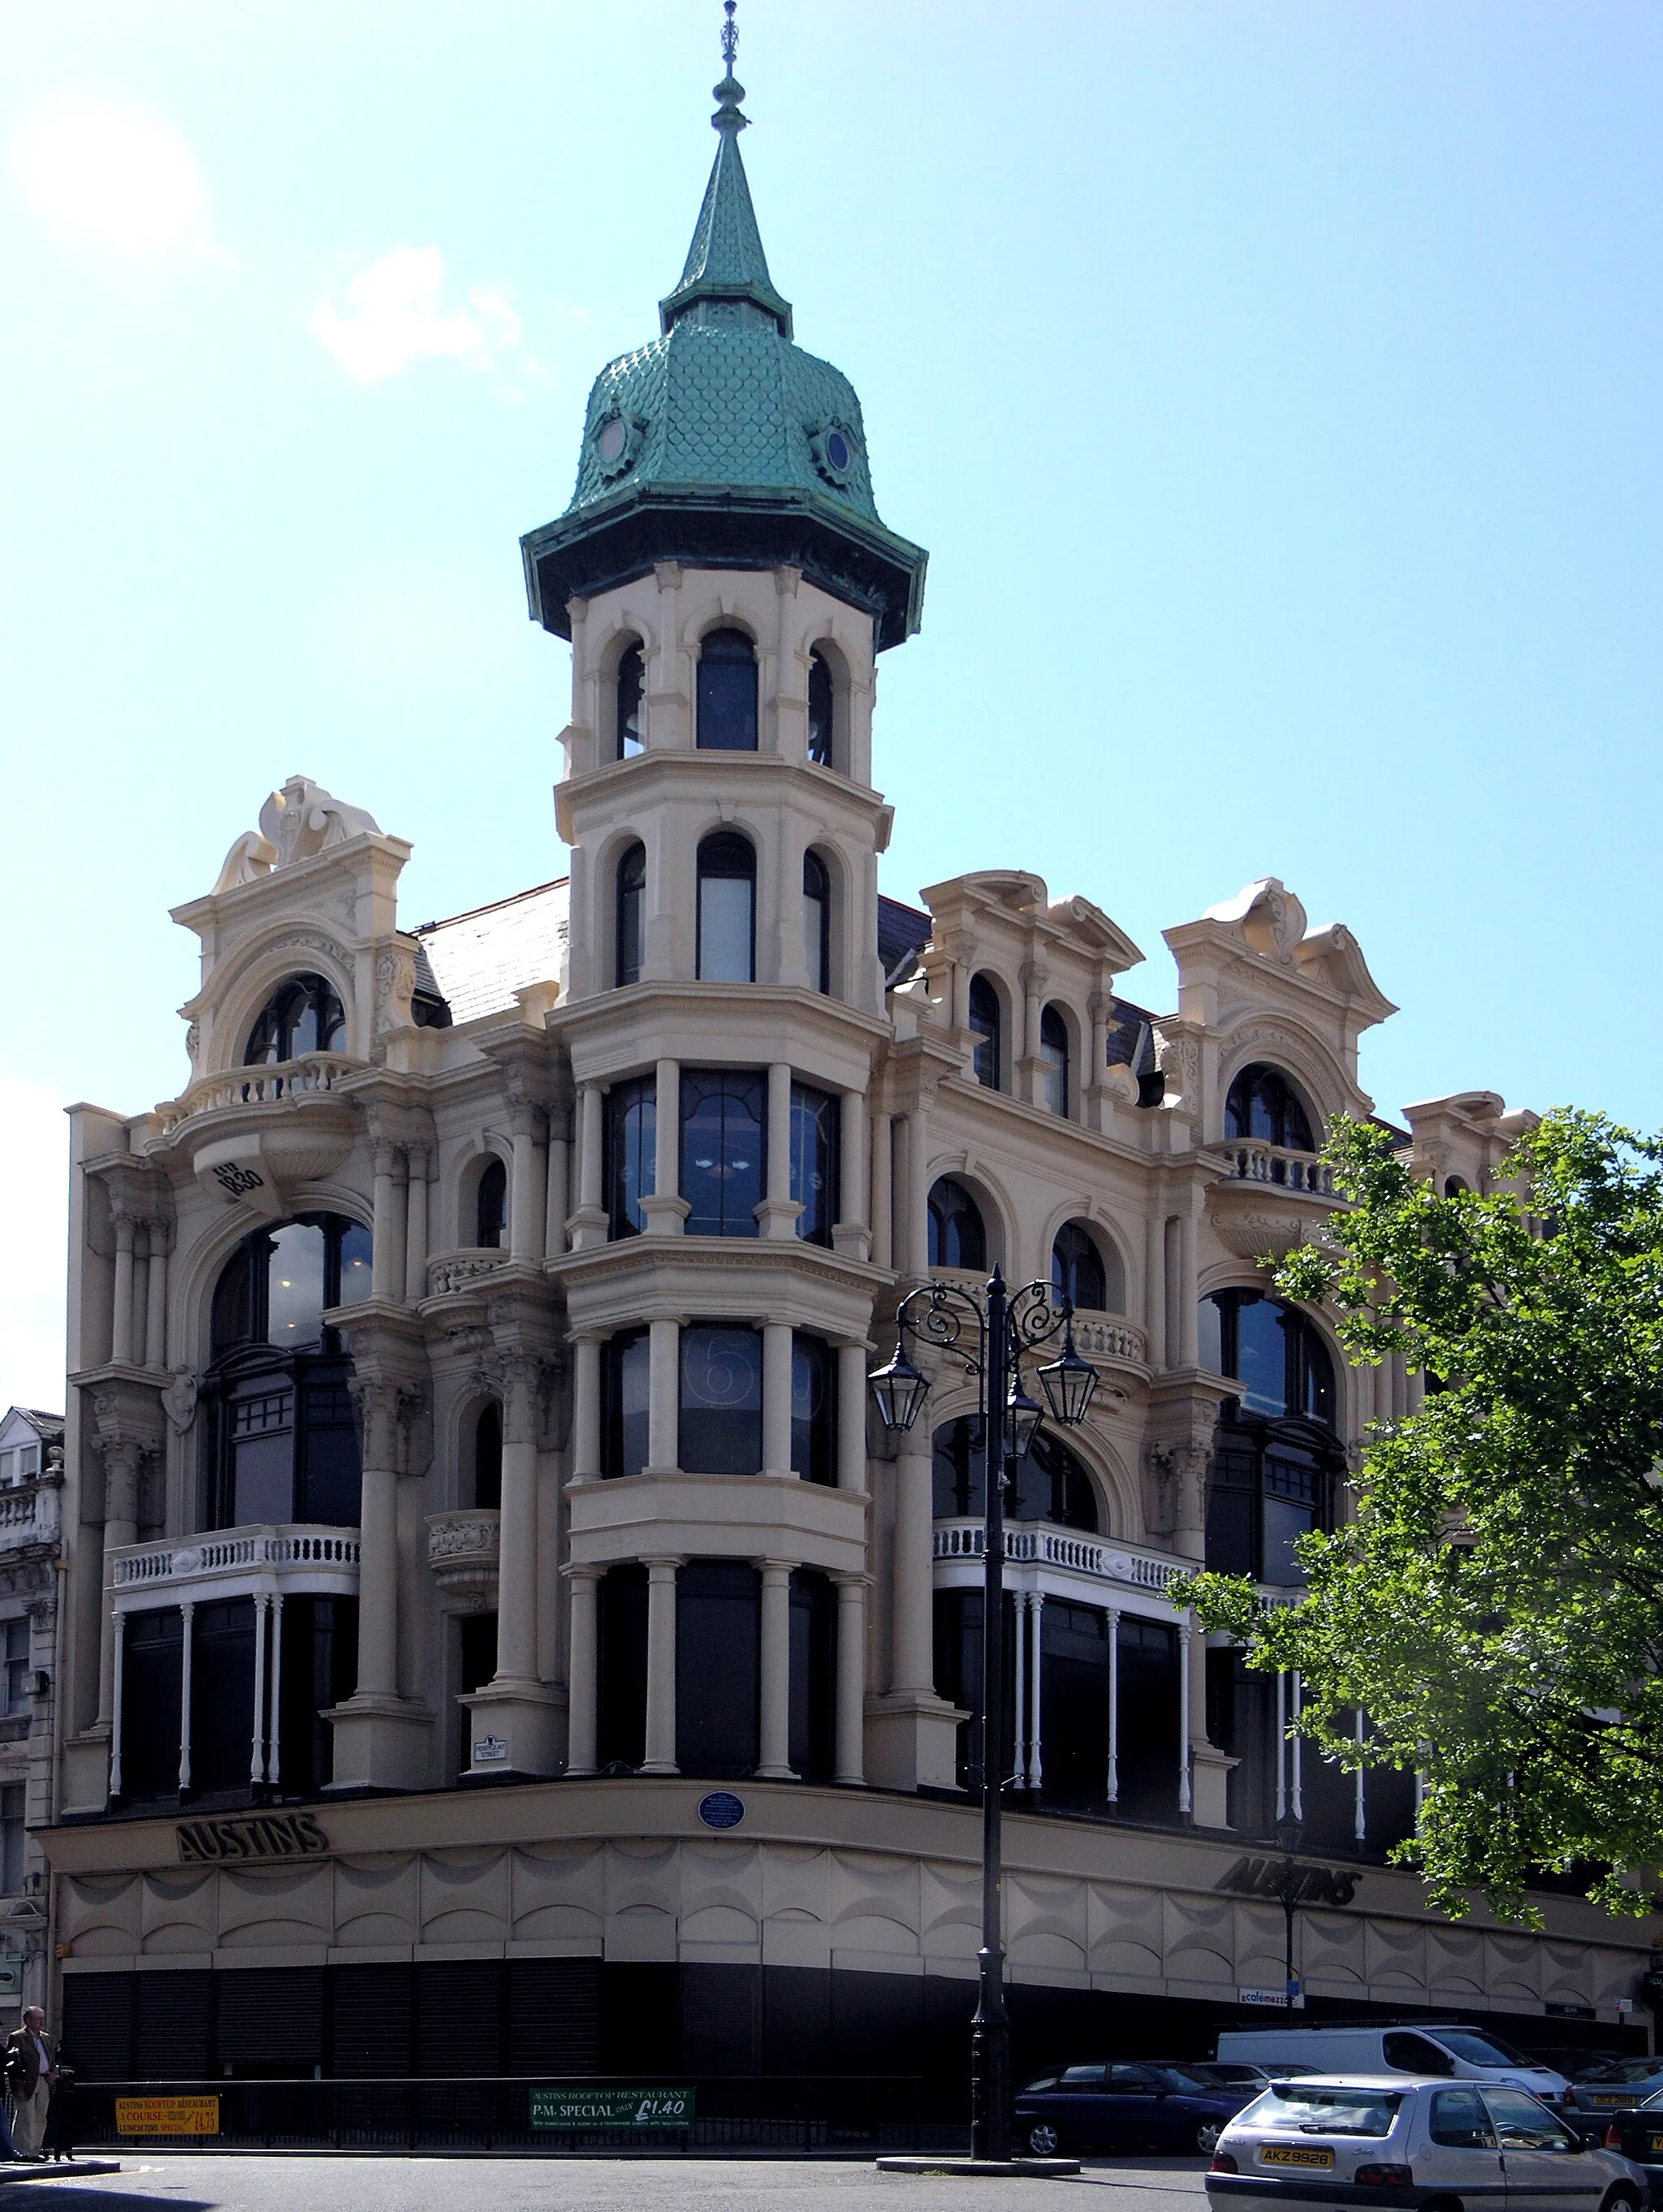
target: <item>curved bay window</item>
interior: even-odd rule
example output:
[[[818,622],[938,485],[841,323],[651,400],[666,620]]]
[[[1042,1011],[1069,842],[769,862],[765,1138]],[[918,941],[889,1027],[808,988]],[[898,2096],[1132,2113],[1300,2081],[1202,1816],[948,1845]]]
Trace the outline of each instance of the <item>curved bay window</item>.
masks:
[[[361,1477],[358,1437],[349,1388],[353,1366],[323,1313],[368,1297],[371,1279],[369,1231],[341,1216],[309,1215],[248,1237],[226,1262],[215,1287],[212,1312],[212,1358],[203,1379],[203,1395],[210,1412],[209,1526],[224,1527],[300,1522],[351,1528],[359,1522]]]
[[[619,859],[616,873],[615,927],[615,973],[616,987],[623,988],[640,981],[644,955],[646,859],[645,847],[638,841],[628,847]]]
[[[803,871],[803,924],[804,964],[810,988],[822,994],[830,992],[830,930],[831,894],[829,873],[823,861],[811,851],[804,854]]]
[[[1200,1302],[1201,1364],[1241,1382],[1241,1393],[1221,1407],[1208,1498],[1205,1561],[1209,1568],[1278,1586],[1298,1585],[1305,1578],[1293,1547],[1299,1535],[1332,1526],[1334,1485],[1344,1459],[1335,1431],[1335,1378],[1331,1358],[1309,1322],[1296,1310],[1253,1290],[1223,1291]]]
[[[1094,1534],[1100,1530],[1094,1486],[1083,1463],[1061,1440],[1042,1426],[1026,1455],[1018,1462],[1016,1498],[1006,1506],[1009,1517],[1023,1522],[1041,1522]],[[962,1416],[936,1429],[932,1437],[932,1511],[936,1519],[980,1517],[984,1510],[982,1422],[980,1416]]]
[[[792,1084],[791,1096],[790,1197],[800,1205],[796,1232],[801,1240],[829,1248],[840,1204],[841,1102],[836,1097],[808,1085]]]
[[[748,839],[735,833],[723,831],[704,838],[698,849],[696,971],[699,981],[749,982],[755,980],[756,854]]]
[[[1066,1118],[1070,1109],[1070,1048],[1067,1023],[1061,1011],[1054,1006],[1047,1006],[1041,1013],[1040,1032],[1040,1055],[1044,1069],[1044,1102],[1049,1111]]]
[[[1253,1063],[1243,1067],[1230,1083],[1225,1103],[1225,1135],[1229,1139],[1255,1139],[1288,1149],[1310,1152],[1314,1150],[1310,1117],[1293,1087],[1279,1070],[1265,1064]]]
[[[1078,1222],[1069,1222],[1059,1230],[1053,1242],[1052,1262],[1053,1288],[1058,1298],[1077,1310],[1093,1311],[1108,1309],[1108,1273],[1101,1250],[1089,1231]]]
[[[604,1346],[602,1363],[603,1475],[610,1478],[641,1474],[648,1464],[648,1434],[650,1332],[645,1328],[615,1334]]]
[[[476,1190],[475,1213],[476,1246],[489,1249],[501,1249],[507,1221],[507,1184],[506,1164],[499,1158],[492,1157],[481,1172]]]
[[[649,1077],[613,1085],[606,1097],[604,1149],[610,1237],[615,1240],[640,1234],[647,1224],[641,1200],[655,1188],[656,1083]]]
[[[932,1187],[928,1198],[928,1263],[932,1268],[943,1267],[983,1272],[987,1265],[986,1236],[981,1213],[968,1189],[956,1179],[942,1176]]]
[[[835,695],[831,667],[826,655],[817,647],[810,652],[809,670],[807,750],[810,763],[834,766],[834,730]]]
[[[698,665],[696,692],[696,744],[702,749],[756,750],[758,743],[758,690],[756,659],[751,640],[741,630],[726,627],[709,633],[702,641]]]
[[[322,975],[309,974],[289,978],[271,995],[250,1030],[244,1065],[279,1064],[318,1051],[344,1052],[347,1042],[347,1023],[342,1002],[332,984]]]
[[[644,655],[639,641],[629,644],[619,661],[616,685],[616,757],[619,761],[637,757],[644,749],[642,719],[645,684]]]
[[[830,1344],[816,1334],[798,1331],[792,1336],[791,1471],[805,1480],[829,1486],[836,1485],[836,1359]]]
[[[986,975],[977,975],[971,979],[968,998],[969,1026],[974,1036],[973,1068],[976,1079],[984,1087],[997,1090],[1000,1087],[1002,1049],[1002,1007],[997,987]]]
[[[762,1471],[762,1346],[761,1335],[754,1328],[725,1325],[694,1325],[681,1331],[678,1463],[685,1473],[751,1474]]]
[[[755,1072],[683,1070],[681,1079],[681,1194],[691,1207],[684,1228],[689,1236],[757,1237],[760,1230],[756,1211],[765,1193],[767,1078]]]

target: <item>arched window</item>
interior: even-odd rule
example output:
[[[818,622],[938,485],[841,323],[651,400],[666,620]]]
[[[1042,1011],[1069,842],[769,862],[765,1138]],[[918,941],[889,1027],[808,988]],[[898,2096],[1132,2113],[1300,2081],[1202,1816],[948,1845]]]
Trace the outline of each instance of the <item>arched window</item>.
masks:
[[[1047,1005],[1041,1013],[1040,1030],[1040,1054],[1044,1068],[1045,1104],[1053,1114],[1066,1117],[1070,1109],[1070,1061],[1069,1033],[1065,1018],[1058,1006]]]
[[[841,1152],[841,1100],[834,1095],[809,1085],[793,1083],[791,1093],[791,1168],[789,1195],[800,1205],[796,1233],[804,1241],[829,1248],[839,1212]]]
[[[986,1267],[986,1237],[981,1214],[969,1191],[954,1178],[942,1177],[934,1184],[928,1197],[928,1260],[930,1266],[962,1268],[981,1272]]]
[[[1099,1526],[1094,1486],[1086,1469],[1067,1445],[1043,1426],[1018,1466],[1016,1498],[1006,1510],[1017,1521],[1044,1521],[1058,1526],[1097,1534]],[[982,1423],[979,1416],[965,1416],[938,1427],[933,1435],[932,1511],[936,1518],[980,1516],[984,1510]]]
[[[824,862],[810,850],[804,854],[803,867],[803,925],[804,963],[810,988],[824,994],[830,990],[830,878]]]
[[[758,688],[756,654],[750,637],[736,629],[724,628],[710,632],[702,641],[697,673],[696,710],[696,744],[701,749],[756,750],[758,744]]]
[[[1101,1311],[1109,1307],[1108,1273],[1101,1250],[1093,1237],[1080,1223],[1070,1221],[1059,1230],[1053,1243],[1052,1269],[1053,1289],[1058,1298],[1067,1301],[1075,1310]]]
[[[835,1359],[831,1346],[819,1335],[796,1330],[792,1336],[791,1469],[804,1479],[829,1486],[836,1484]]]
[[[706,837],[698,848],[697,974],[700,980],[728,982],[755,981],[755,925],[756,854],[746,837],[724,831]]]
[[[603,1474],[610,1479],[641,1474],[648,1462],[650,1332],[644,1328],[614,1334],[604,1346],[602,1366]]]
[[[616,1239],[640,1234],[647,1224],[641,1200],[655,1189],[656,1145],[656,1080],[651,1076],[612,1085],[606,1096],[604,1149],[610,1237]]]
[[[808,758],[812,763],[830,766],[834,764],[835,688],[830,665],[825,654],[816,647],[810,653],[808,691]]]
[[[615,929],[616,983],[621,988],[640,980],[644,949],[646,858],[644,845],[638,841],[628,846],[617,861]]]
[[[630,644],[619,660],[616,687],[616,758],[622,760],[634,757],[644,750],[642,723],[645,678],[644,657],[639,641]]]
[[[1273,1066],[1253,1062],[1239,1071],[1229,1086],[1225,1106],[1225,1133],[1227,1138],[1255,1139],[1284,1148],[1307,1152],[1314,1151],[1310,1120],[1303,1105],[1285,1076]]]
[[[476,1245],[489,1249],[501,1248],[507,1218],[507,1183],[506,1164],[499,1157],[493,1156],[488,1162],[479,1177],[476,1194]]]
[[[1460,1175],[1452,1175],[1445,1178],[1442,1194],[1448,1199],[1452,1199],[1468,1192],[1470,1186]]]
[[[680,1084],[681,1146],[681,1194],[689,1203],[686,1235],[756,1237],[760,1231],[756,1210],[766,1194],[767,1078],[751,1071],[683,1069]]]
[[[311,1522],[334,1526],[355,1526],[359,1517],[360,1460],[349,1383],[353,1369],[325,1314],[370,1295],[370,1232],[343,1217],[316,1213],[252,1233],[228,1259],[215,1288],[211,1316],[212,1357],[203,1382],[209,1421],[211,1523],[217,1527]]]
[[[339,996],[327,979],[313,973],[288,979],[270,998],[250,1031],[244,1065],[279,1064],[315,1051],[343,1052],[346,1045],[346,1018]]]
[[[1221,1291],[1200,1302],[1200,1363],[1240,1382],[1240,1397],[1225,1402],[1217,1431],[1207,1510],[1206,1564],[1217,1571],[1246,1575],[1267,1584],[1290,1587],[1304,1580],[1293,1546],[1299,1534],[1332,1526],[1333,1486],[1342,1459],[1334,1431],[1335,1386],[1332,1362],[1316,1330],[1300,1312],[1253,1290]]]
[[[1272,1419],[1298,1416],[1332,1427],[1334,1423],[1334,1377],[1332,1359],[1316,1331],[1299,1311],[1253,1290],[1224,1291],[1202,1300],[1199,1316],[1202,1364],[1241,1382],[1241,1403],[1247,1412]]]
[[[502,1420],[501,1406],[493,1399],[480,1410],[474,1425],[474,1507],[478,1510],[497,1510],[501,1506]]]
[[[976,975],[970,982],[968,1000],[969,1026],[975,1039],[973,1060],[974,1072],[978,1081],[986,1087],[997,1091],[1000,1086],[1001,1060],[1001,1005],[997,988],[986,975]]]

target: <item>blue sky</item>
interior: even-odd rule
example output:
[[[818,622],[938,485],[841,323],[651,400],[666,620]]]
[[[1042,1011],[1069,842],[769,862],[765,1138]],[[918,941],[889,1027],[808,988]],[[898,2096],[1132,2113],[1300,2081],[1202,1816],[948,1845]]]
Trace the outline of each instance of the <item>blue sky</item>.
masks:
[[[746,160],[776,283],[795,303],[798,340],[844,368],[862,394],[883,514],[932,552],[923,634],[883,663],[877,777],[898,811],[883,882],[896,896],[968,867],[1017,864],[1103,903],[1150,956],[1127,990],[1158,1009],[1172,996],[1161,933],[1265,872],[1284,877],[1317,921],[1347,921],[1400,1014],[1365,1043],[1364,1075],[1381,1107],[1472,1085],[1660,1122],[1657,999],[1660,358],[1663,17],[1648,0],[740,0]],[[566,506],[588,380],[610,356],[646,338],[679,267],[712,154],[716,0],[461,4],[10,2],[0,9],[0,720],[9,787],[9,1013],[0,1062],[0,1398],[61,1403],[62,1103],[78,1097],[133,1112],[178,1090],[194,945],[166,909],[204,890],[272,784],[305,772],[415,842],[401,911],[418,923],[561,872],[549,796],[567,705],[567,653],[525,621],[517,538]]]

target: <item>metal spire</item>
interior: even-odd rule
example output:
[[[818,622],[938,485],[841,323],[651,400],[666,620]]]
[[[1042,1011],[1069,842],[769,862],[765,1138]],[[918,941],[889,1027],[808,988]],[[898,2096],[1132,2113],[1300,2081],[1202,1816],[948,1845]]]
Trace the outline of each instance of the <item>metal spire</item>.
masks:
[[[741,111],[739,104],[744,97],[744,88],[734,75],[738,36],[735,21],[736,0],[724,0],[725,21],[721,33],[721,45],[725,72],[723,79],[713,89],[713,96],[719,103],[717,112],[712,118],[713,127],[724,133],[736,134],[748,125],[749,119]]]
[[[734,19],[736,11],[736,0],[724,0],[725,20],[721,34],[721,46],[727,76],[732,76],[737,46],[737,33]]]

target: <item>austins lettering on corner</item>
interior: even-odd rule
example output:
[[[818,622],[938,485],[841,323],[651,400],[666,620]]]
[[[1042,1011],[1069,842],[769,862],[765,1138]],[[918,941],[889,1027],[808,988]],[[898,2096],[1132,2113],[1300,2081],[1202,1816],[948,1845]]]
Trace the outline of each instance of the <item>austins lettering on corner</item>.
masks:
[[[202,1820],[177,1825],[176,1831],[180,1862],[212,1863],[314,1856],[330,1850],[328,1837],[313,1814],[300,1813]]]

